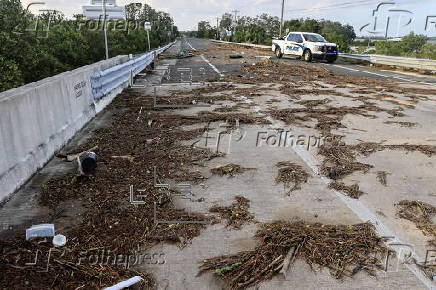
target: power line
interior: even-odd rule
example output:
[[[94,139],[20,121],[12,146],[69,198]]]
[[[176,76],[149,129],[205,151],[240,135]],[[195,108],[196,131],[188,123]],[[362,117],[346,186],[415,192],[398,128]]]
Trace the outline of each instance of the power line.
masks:
[[[316,11],[331,10],[338,9],[351,8],[378,3],[381,1],[367,0],[361,0],[363,1],[347,2],[339,3],[335,5],[324,6],[320,7],[304,9],[300,9],[290,10],[293,12],[304,12],[309,11],[313,12]]]

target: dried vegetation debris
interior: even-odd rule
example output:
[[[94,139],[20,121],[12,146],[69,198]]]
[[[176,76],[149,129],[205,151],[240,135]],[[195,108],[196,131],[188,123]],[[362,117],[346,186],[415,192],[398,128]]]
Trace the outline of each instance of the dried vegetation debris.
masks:
[[[206,111],[198,112],[198,119],[202,122],[217,122],[219,121],[227,123],[229,127],[236,127],[240,124],[270,124],[270,122],[263,117],[255,116],[254,114],[240,113],[225,113],[221,114],[219,113]]]
[[[430,204],[418,201],[402,200],[397,205],[397,213],[400,218],[406,219],[414,223],[416,227],[423,231],[424,234],[433,237],[429,244],[436,247],[436,224],[433,222],[436,215],[436,207]]]
[[[246,168],[236,164],[226,164],[228,165],[219,166],[210,170],[212,174],[218,175],[222,176],[227,175],[230,177],[232,177],[236,175],[237,174],[241,174],[247,171],[252,170],[257,170],[254,168]]]
[[[340,140],[334,139],[332,142],[326,143],[320,146],[318,154],[322,155],[324,159],[321,165],[321,173],[326,176],[333,180],[339,180],[357,171],[367,172],[374,166],[355,161],[356,155],[350,146],[344,145]]]
[[[380,143],[372,142],[362,142],[355,145],[345,145],[338,137],[331,142],[327,142],[320,146],[318,153],[324,157],[321,167],[322,174],[334,180],[339,180],[352,173],[358,171],[368,172],[374,166],[354,161],[358,155],[366,157],[374,153],[384,150],[402,150],[410,152],[420,152],[430,157],[436,153],[436,146],[430,145],[412,145],[408,144],[394,145],[384,145]]]
[[[352,198],[357,199],[362,195],[365,194],[364,192],[360,190],[360,188],[358,184],[350,185],[350,186],[343,184],[345,183],[338,182],[334,182],[329,184],[329,188],[333,189],[346,193],[346,195]]]
[[[155,187],[154,168],[156,168],[158,180],[164,181],[169,180],[200,181],[204,179],[198,172],[191,172],[190,168],[222,155],[209,150],[183,145],[183,140],[199,137],[205,130],[183,131],[180,126],[196,124],[202,120],[187,118],[163,111],[146,111],[138,118],[139,107],[150,108],[153,102],[151,98],[133,93],[129,94],[130,90],[126,90],[121,97],[116,98],[106,109],[114,112],[109,127],[97,130],[92,138],[74,151],[80,152],[88,148],[99,146],[95,151],[99,158],[99,167],[94,175],[80,177],[70,174],[52,179],[43,186],[40,200],[41,204],[57,213],[59,204],[74,201],[85,205],[85,211],[74,224],[63,232],[68,238],[68,243],[65,249],[72,252],[62,258],[62,264],[54,263],[49,266],[49,271],[40,273],[37,268],[19,264],[11,264],[11,261],[19,261],[30,250],[46,251],[46,246],[32,243],[23,244],[23,235],[11,236],[2,245],[7,254],[0,262],[0,281],[13,281],[15,288],[28,288],[49,289],[53,283],[64,289],[75,289],[84,285],[89,289],[100,289],[139,274],[111,265],[97,271],[89,265],[75,266],[75,259],[82,252],[97,248],[111,251],[116,254],[128,255],[133,253],[140,247],[146,251],[158,242],[171,242],[183,247],[204,228],[204,224],[155,224],[153,204],[157,203],[156,217],[161,221],[209,221],[207,216],[178,209],[171,203],[171,194]],[[141,188],[143,197],[137,199],[146,203],[142,205],[132,205],[129,201],[129,189],[132,184],[135,191]],[[151,287],[152,280],[147,273],[139,273],[146,281],[147,286]],[[130,156],[131,158],[113,158],[113,156]],[[96,277],[91,279],[89,273]]]
[[[236,203],[235,201],[231,206],[224,207],[220,206],[213,206],[208,210],[212,213],[219,213],[220,217],[227,220],[227,227],[235,229],[239,229],[245,224],[254,221],[254,215],[249,212],[250,205],[250,201],[246,198],[242,196],[235,196]]]
[[[283,221],[278,221],[267,224],[263,224],[255,236],[258,240],[258,244],[255,249],[234,254],[207,259],[200,262],[200,273],[208,271],[213,273],[226,282],[231,289],[241,289],[257,285],[280,273],[286,274],[289,266],[297,259],[302,259],[312,267],[328,268],[332,276],[337,279],[345,277],[351,277],[362,270],[374,276],[377,269],[381,268],[381,263],[379,259],[387,250],[383,243],[383,239],[378,237],[372,225],[368,223],[352,225],[335,225],[313,224],[302,222],[291,223]]]
[[[387,176],[391,174],[385,171],[378,171],[377,174],[377,179],[382,185],[387,186]]]
[[[279,168],[276,180],[277,183],[282,183],[287,187],[291,186],[288,192],[289,195],[293,191],[301,189],[301,184],[305,183],[309,180],[310,175],[302,166],[288,161],[277,162],[276,167]]]
[[[99,251],[90,249],[89,251],[79,253],[74,250],[74,246],[78,245],[63,247],[59,249],[53,249],[52,243],[39,238],[28,242],[23,239],[19,241],[4,241],[0,240],[0,260],[2,281],[1,281],[2,289],[101,289],[101,285],[112,285],[126,279],[135,276],[140,276],[144,280],[137,285],[143,289],[151,289],[155,286],[155,282],[152,276],[146,273],[140,273],[126,266],[128,262],[123,259],[117,261],[108,259],[108,256],[101,260],[98,256],[102,253],[101,247]],[[110,256],[125,257],[129,255],[134,256],[132,253],[118,253]]]

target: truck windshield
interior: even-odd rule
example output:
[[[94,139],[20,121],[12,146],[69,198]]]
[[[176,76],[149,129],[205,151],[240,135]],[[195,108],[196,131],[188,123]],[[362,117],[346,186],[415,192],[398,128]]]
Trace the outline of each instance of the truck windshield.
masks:
[[[303,34],[304,37],[306,41],[311,42],[326,42],[326,41],[321,35],[313,34]]]

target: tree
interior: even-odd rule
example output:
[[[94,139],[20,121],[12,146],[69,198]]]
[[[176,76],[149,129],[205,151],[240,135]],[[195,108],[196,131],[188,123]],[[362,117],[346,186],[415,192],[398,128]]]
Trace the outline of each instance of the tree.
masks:
[[[404,49],[406,53],[420,53],[422,50],[423,46],[427,43],[428,39],[425,35],[415,35],[413,32],[408,35],[403,37],[401,41],[401,42],[404,46]]]
[[[84,26],[83,15],[78,14],[71,20],[67,19],[63,14],[55,12],[47,12],[37,17],[24,10],[19,0],[0,0],[0,66],[2,74],[0,88],[2,90],[26,83],[31,82],[104,59],[104,45],[102,28],[92,30]],[[108,36],[110,55],[114,56],[120,54],[138,54],[147,50],[147,35],[142,23],[147,21],[152,23],[152,29],[150,33],[151,48],[155,48],[173,40],[179,35],[178,29],[174,25],[174,21],[168,13],[157,11],[148,5],[131,4],[126,6],[127,20],[119,23],[121,28],[109,25]],[[128,24],[132,25],[133,30],[121,29]],[[46,30],[50,22],[50,31]],[[27,28],[37,27],[32,31]]]
[[[0,71],[5,72],[5,73],[0,74],[0,91],[3,91],[17,87],[23,84],[23,80],[21,72],[18,66],[14,61],[5,59],[4,57],[0,56]]]

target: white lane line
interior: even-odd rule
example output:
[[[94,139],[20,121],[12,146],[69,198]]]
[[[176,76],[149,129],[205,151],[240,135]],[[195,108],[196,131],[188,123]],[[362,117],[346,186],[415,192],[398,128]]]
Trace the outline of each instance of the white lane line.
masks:
[[[187,40],[186,42],[190,47],[192,50],[197,51]]]
[[[417,254],[413,248],[413,246],[405,243],[388,227],[366,206],[359,200],[351,198],[335,190],[331,189],[332,192],[351,210],[364,222],[371,222],[375,227],[380,237],[389,237],[390,241],[385,244],[394,251],[395,251],[399,260],[408,260],[409,254],[419,262],[424,261]],[[298,146],[290,146],[293,150],[320,179],[327,185],[331,182],[329,178],[321,175],[318,163],[314,156],[308,151]],[[404,265],[430,290],[435,290],[434,285],[432,281],[426,277],[417,265],[412,263],[401,263]],[[281,128],[280,123],[269,116],[265,119],[270,120],[272,128]],[[241,98],[248,99],[242,95]]]
[[[372,72],[368,71],[364,71],[362,72],[366,73],[379,76],[387,78],[391,76],[389,76],[385,75]]]
[[[208,64],[220,77],[224,77],[224,75],[211,63],[205,58],[203,54],[199,56],[202,58],[207,64],[208,62]]]
[[[407,79],[395,76],[393,76],[391,77],[397,79],[408,82],[412,82],[417,83],[424,84],[432,86],[436,86],[436,84],[434,83],[430,83],[418,81]]]
[[[381,237],[391,237],[390,241],[386,245],[396,252],[398,259],[403,259],[409,253],[419,262],[423,261],[415,252],[412,245],[408,245],[401,241],[401,240],[392,230],[382,223],[383,222],[360,201],[349,197],[335,190],[331,191],[341,200],[364,222],[368,221],[372,223]],[[325,184],[330,184],[330,179],[320,174],[318,163],[311,153],[303,148],[296,146],[291,146],[294,152],[311,168],[314,173],[320,177]],[[404,263],[405,266],[429,289],[435,289],[432,282],[421,271],[416,264]]]
[[[336,65],[332,65],[343,69],[344,69],[352,71],[361,72],[378,76],[386,78],[392,78],[404,81],[410,83],[410,82],[423,84],[432,86],[436,86],[436,83],[431,83],[419,81],[412,80],[399,77],[380,74],[368,71],[362,71],[355,69],[349,68],[344,66]],[[356,66],[360,67],[365,68],[365,67],[358,65]]]
[[[338,65],[334,65],[334,66],[344,69],[352,71],[360,71],[355,69],[354,69],[342,66]]]

